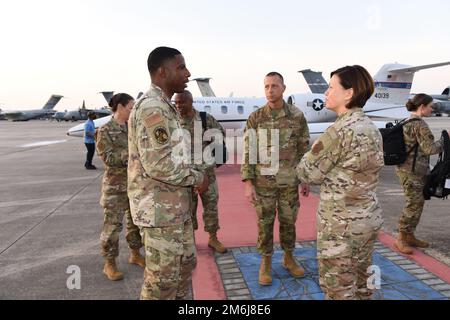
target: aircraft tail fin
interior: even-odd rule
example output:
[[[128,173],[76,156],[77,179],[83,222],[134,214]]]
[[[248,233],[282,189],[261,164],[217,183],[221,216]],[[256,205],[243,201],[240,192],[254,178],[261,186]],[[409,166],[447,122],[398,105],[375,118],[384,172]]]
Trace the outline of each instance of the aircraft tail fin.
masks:
[[[64,96],[58,95],[52,95],[47,102],[43,107],[42,109],[48,110],[52,110],[63,97]]]
[[[442,93],[442,95],[446,95],[449,96],[450,94],[450,86],[445,89],[444,90]]]
[[[137,96],[136,100],[138,100],[142,97],[144,93],[143,92],[139,92]]]
[[[310,89],[313,94],[323,94],[327,91],[328,87],[328,83],[327,82],[322,75],[322,72],[317,72],[313,71],[310,69],[305,69],[307,70],[302,70],[298,72],[302,74],[306,81]]]
[[[203,97],[214,97],[216,96],[211,87],[209,83],[209,80],[212,78],[197,78],[192,80],[192,81],[196,81],[200,91]]]
[[[109,103],[114,94],[114,91],[104,91],[100,92],[104,97],[108,105],[109,105]]]
[[[375,92],[370,101],[374,103],[389,104],[397,104],[404,105],[409,98],[415,73],[422,70],[450,65],[450,62],[446,62],[442,63],[417,66],[402,65],[397,63],[393,64],[387,64],[382,67],[374,77],[375,87]]]

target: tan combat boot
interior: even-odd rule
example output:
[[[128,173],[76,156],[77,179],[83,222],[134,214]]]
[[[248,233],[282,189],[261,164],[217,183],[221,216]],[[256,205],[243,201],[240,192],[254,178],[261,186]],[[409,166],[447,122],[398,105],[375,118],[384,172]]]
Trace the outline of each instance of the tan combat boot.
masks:
[[[130,249],[130,253],[128,261],[131,264],[135,264],[145,268],[146,264],[145,262],[145,258],[141,256],[139,249]]]
[[[420,240],[416,238],[415,237],[414,233],[408,233],[406,236],[406,240],[407,244],[413,247],[424,248],[428,248],[430,244],[425,241]]]
[[[214,232],[210,232],[209,235],[210,235],[209,237],[208,246],[215,250],[217,252],[222,254],[227,252],[227,250],[223,245],[217,238],[217,234]]]
[[[407,238],[407,234],[404,232],[399,232],[397,240],[396,239],[395,244],[397,248],[401,253],[406,254],[412,254],[413,252],[412,248],[409,246],[406,240]]]
[[[106,260],[105,258],[105,263],[104,267],[103,272],[110,280],[115,281],[123,279],[123,273],[119,272],[116,265],[115,258],[107,258]]]
[[[260,264],[259,275],[259,284],[263,286],[268,286],[272,284],[271,267],[271,261],[272,257],[270,256],[262,256],[261,265]]]
[[[291,251],[288,252],[285,252],[284,255],[283,259],[282,266],[288,270],[289,272],[294,278],[298,278],[304,276],[305,272],[305,270],[299,266],[298,265],[294,258]]]

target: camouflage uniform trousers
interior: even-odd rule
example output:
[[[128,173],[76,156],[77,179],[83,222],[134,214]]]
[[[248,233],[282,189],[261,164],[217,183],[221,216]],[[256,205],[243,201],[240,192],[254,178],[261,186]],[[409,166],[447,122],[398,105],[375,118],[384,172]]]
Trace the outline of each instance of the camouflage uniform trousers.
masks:
[[[100,239],[101,240],[102,256],[106,258],[116,258],[119,254],[119,236],[123,228],[123,218],[126,217],[126,239],[130,248],[133,249],[138,249],[142,247],[141,237],[139,233],[139,229],[133,222],[131,215],[128,198],[126,193],[122,194],[108,195],[102,195],[102,205],[104,209],[104,223]]]
[[[298,187],[269,188],[263,187],[255,187],[257,198],[255,206],[258,218],[258,239],[257,250],[262,255],[273,255],[273,232],[276,213],[278,211],[278,219],[280,224],[279,229],[280,240],[282,249],[286,252],[291,252],[295,249],[296,233],[296,228],[295,226],[300,205],[299,200]]]
[[[397,169],[396,173],[399,179],[401,185],[404,191],[405,199],[405,206],[401,215],[398,226],[399,232],[414,233],[419,222],[423,211],[425,201],[423,194],[423,190],[425,182],[425,177],[415,175],[411,173],[405,172]]]
[[[356,235],[352,233],[351,238],[336,241],[337,247],[341,245],[340,241],[346,242],[346,249],[340,253],[339,257],[332,257],[328,258],[324,255],[319,256],[318,262],[319,268],[319,282],[327,300],[371,300],[374,293],[374,288],[369,287],[368,282],[370,275],[367,271],[372,264],[372,256],[374,249],[374,245],[377,238],[379,229],[375,230],[371,229],[364,233]],[[318,232],[321,239],[332,240],[336,236]],[[320,248],[320,240],[318,243],[318,252],[326,248]]]
[[[144,283],[141,292],[141,300],[185,300],[189,299],[192,277],[192,273],[196,266],[196,252],[194,240],[194,236],[191,219],[183,224],[158,228],[141,227],[140,230],[145,247],[145,251],[146,267],[144,273]]]
[[[207,190],[203,193],[199,195],[195,192],[192,193],[192,209],[191,214],[194,231],[198,229],[197,211],[198,201],[198,197],[200,197],[202,202],[203,209],[203,213],[204,231],[206,232],[215,233],[220,229],[219,225],[218,210],[218,201],[219,197],[218,188],[216,177],[214,169],[210,169],[206,171],[206,173],[209,180],[209,185]]]

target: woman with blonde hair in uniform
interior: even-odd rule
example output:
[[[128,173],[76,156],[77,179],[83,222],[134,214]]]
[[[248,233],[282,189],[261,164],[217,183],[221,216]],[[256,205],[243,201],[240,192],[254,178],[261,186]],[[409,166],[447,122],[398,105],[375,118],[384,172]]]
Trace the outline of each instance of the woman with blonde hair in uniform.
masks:
[[[403,129],[404,138],[408,153],[407,159],[403,164],[396,166],[396,172],[405,195],[405,206],[399,221],[398,228],[399,232],[398,237],[395,243],[397,248],[401,253],[408,254],[413,254],[412,247],[426,248],[430,245],[426,242],[415,238],[414,233],[422,215],[425,199],[424,201],[423,190],[425,182],[425,178],[429,170],[430,155],[438,154],[442,149],[443,144],[442,140],[434,141],[434,137],[429,127],[422,117],[429,117],[433,110],[433,98],[425,94],[418,94],[411,99],[406,104],[407,110],[411,112],[411,116],[406,120]]]
[[[360,66],[347,66],[331,73],[330,86],[326,93],[326,108],[337,113],[338,118],[313,145],[310,151],[302,159],[297,168],[298,177],[304,183],[321,185],[317,222],[317,253],[319,264],[319,280],[326,299],[347,300],[371,299],[374,287],[367,285],[368,267],[372,265],[372,255],[376,238],[383,222],[381,209],[375,192],[378,184],[379,172],[384,164],[383,157],[382,138],[378,129],[364,113],[362,109],[375,90],[373,80],[367,70]]]
[[[105,164],[105,170],[102,187],[102,195],[100,203],[104,209],[104,223],[101,235],[101,240],[102,254],[105,260],[103,272],[112,281],[123,279],[123,273],[119,271],[115,261],[119,254],[119,236],[123,226],[122,224],[124,216],[126,217],[126,237],[130,250],[128,262],[145,268],[145,260],[141,255],[139,250],[142,246],[141,237],[137,226],[133,222],[130,211],[129,201],[127,193],[128,136],[127,122],[131,111],[134,105],[134,98],[125,93],[120,93],[113,96],[110,101],[109,105],[113,113],[111,120],[105,125],[98,129],[96,136],[97,144],[97,152]]]

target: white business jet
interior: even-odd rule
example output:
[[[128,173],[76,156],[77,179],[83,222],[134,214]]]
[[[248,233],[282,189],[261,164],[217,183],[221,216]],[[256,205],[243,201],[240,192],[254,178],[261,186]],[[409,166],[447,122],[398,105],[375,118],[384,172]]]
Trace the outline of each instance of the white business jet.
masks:
[[[449,65],[449,62],[413,67],[399,64],[385,64],[374,77],[375,85],[375,92],[364,108],[365,113],[370,117],[379,118],[401,119],[410,116],[405,107],[410,94],[415,72],[426,69]],[[204,96],[194,98],[194,107],[199,111],[205,111],[214,116],[225,129],[239,130],[243,129],[250,114],[266,103],[266,98],[249,98]],[[336,118],[336,114],[325,108],[325,94],[303,93],[305,94],[295,94],[288,97],[287,102],[296,106],[303,112],[307,121],[312,141],[322,134],[333,122]],[[84,123],[67,130],[67,135],[72,136],[84,136]],[[94,121],[96,129],[109,121],[111,117],[105,117]],[[374,121],[378,128],[385,128],[386,121]]]

